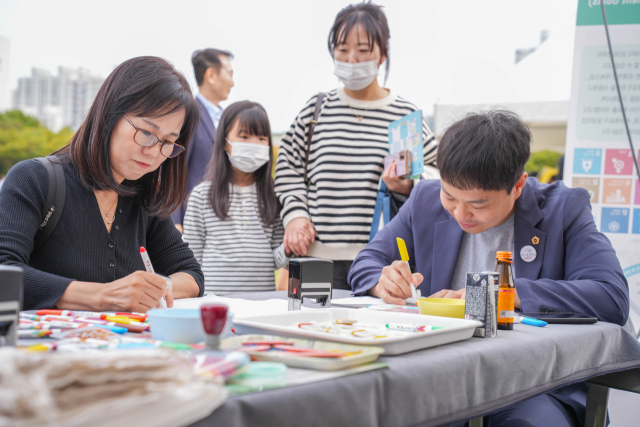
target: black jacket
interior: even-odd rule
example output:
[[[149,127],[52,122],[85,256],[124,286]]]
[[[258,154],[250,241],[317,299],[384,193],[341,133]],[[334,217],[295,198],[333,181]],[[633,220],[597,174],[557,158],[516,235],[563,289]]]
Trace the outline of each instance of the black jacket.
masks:
[[[138,270],[145,270],[139,251],[140,246],[146,247],[156,272],[166,276],[179,272],[189,273],[196,280],[202,296],[204,288],[204,277],[199,265],[170,218],[164,220],[146,215],[138,197],[119,197],[111,233],[107,232],[96,198],[92,191],[81,184],[78,173],[71,164],[65,164],[66,188],[67,192],[65,206],[57,226],[45,244],[39,251],[32,253],[36,231],[42,219],[42,212],[48,189],[48,175],[43,165],[35,160],[27,160],[17,164],[10,170],[0,191],[0,264],[18,266],[24,268],[24,295],[23,310],[51,308],[65,291],[71,281],[106,283],[122,278]]]

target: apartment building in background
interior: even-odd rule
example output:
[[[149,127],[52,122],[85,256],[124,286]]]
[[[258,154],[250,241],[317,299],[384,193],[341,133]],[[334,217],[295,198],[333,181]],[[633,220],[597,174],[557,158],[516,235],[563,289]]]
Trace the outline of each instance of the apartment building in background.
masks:
[[[18,109],[29,115],[36,117],[46,126],[56,132],[64,127],[68,126],[75,130],[80,126],[104,80],[105,79],[84,68],[73,69],[60,66],[57,77],[45,69],[33,67],[31,76],[20,78],[13,95],[13,108]]]

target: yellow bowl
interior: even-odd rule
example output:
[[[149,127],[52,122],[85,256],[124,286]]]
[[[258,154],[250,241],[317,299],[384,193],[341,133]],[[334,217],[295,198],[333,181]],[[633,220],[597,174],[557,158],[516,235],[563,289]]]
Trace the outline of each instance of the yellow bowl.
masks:
[[[419,298],[417,302],[420,314],[445,317],[458,318],[464,318],[465,308],[465,299],[435,298]]]

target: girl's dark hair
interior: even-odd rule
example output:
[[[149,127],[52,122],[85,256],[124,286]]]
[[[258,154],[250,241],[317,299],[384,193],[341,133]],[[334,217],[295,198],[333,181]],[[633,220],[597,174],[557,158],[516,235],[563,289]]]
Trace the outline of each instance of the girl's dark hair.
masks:
[[[350,5],[342,9],[337,15],[328,37],[328,48],[332,57],[337,46],[345,43],[348,35],[352,28],[362,24],[367,34],[370,50],[372,52],[376,43],[379,47],[382,55],[386,56],[385,77],[385,84],[389,73],[390,64],[389,47],[390,32],[387,19],[381,7],[369,1]]]
[[[209,193],[208,201],[216,216],[223,220],[229,220],[228,213],[230,205],[229,196],[229,185],[232,181],[233,173],[231,163],[225,150],[225,146],[228,133],[237,121],[239,126],[238,130],[251,135],[267,137],[269,142],[269,161],[264,165],[254,172],[259,212],[262,222],[267,226],[273,224],[278,214],[278,202],[274,190],[274,184],[272,176],[273,154],[273,146],[269,121],[266,111],[261,104],[246,100],[231,104],[224,111],[220,119],[216,134],[212,156],[207,169],[206,179],[212,182]]]
[[[112,190],[121,196],[140,196],[150,215],[166,218],[179,207],[185,196],[187,181],[187,160],[186,151],[175,158],[166,159],[156,171],[147,174],[135,182],[124,181],[121,185],[114,180],[110,159],[110,141],[113,130],[117,123],[126,114],[156,118],[183,110],[185,115],[179,138],[175,141],[187,149],[199,119],[198,107],[185,77],[166,60],[156,57],[146,56],[129,59],[116,67],[103,83],[83,122],[68,145],[54,153],[71,162],[79,174],[84,185],[91,189],[100,191]]]

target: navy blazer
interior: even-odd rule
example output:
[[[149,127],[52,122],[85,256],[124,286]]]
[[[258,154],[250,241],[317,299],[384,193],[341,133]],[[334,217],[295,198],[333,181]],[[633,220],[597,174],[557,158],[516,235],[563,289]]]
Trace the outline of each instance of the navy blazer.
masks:
[[[210,116],[205,107],[200,100],[196,98],[200,113],[199,123],[195,133],[190,142],[187,151],[187,187],[185,199],[182,205],[172,215],[173,219],[176,224],[182,224],[184,216],[186,212],[186,201],[193,188],[203,181],[205,173],[213,152],[213,145],[215,140],[216,128]]]
[[[625,325],[629,312],[629,290],[619,262],[609,240],[597,230],[592,214],[587,191],[580,188],[570,189],[560,182],[549,185],[540,183],[534,178],[529,178],[515,206],[514,231],[514,249],[515,283],[523,312],[537,312],[541,309],[561,310],[592,315],[603,321]],[[440,200],[440,180],[421,181],[413,190],[410,197],[393,220],[385,226],[356,258],[349,272],[348,281],[355,294],[364,294],[378,282],[383,267],[400,258],[395,237],[404,238],[410,257],[410,265],[425,277],[420,287],[422,295],[430,295],[440,290],[450,288],[464,232],[453,217],[443,207]],[[537,252],[536,260],[526,263],[519,255],[523,246],[533,246]],[[539,238],[539,244],[533,244],[534,237]]]

